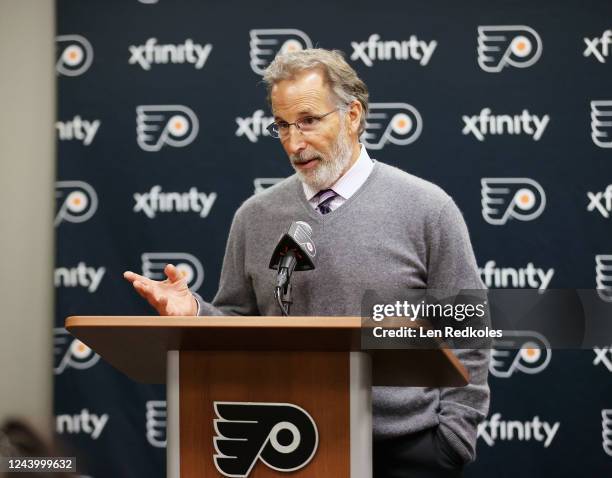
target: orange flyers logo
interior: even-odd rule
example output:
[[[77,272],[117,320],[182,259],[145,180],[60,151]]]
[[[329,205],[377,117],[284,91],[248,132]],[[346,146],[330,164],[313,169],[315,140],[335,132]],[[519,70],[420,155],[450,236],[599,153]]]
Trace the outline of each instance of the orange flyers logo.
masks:
[[[526,68],[536,63],[542,54],[542,40],[536,31],[528,26],[516,25],[512,26],[478,26],[478,46],[477,50],[479,66],[485,71],[491,73],[498,73],[508,66],[519,68]]]
[[[381,149],[388,143],[396,145],[407,145],[412,143],[417,140],[421,133],[422,129],[422,119],[420,114],[412,105],[405,103],[370,103],[369,110],[366,120],[366,127],[361,139],[366,148],[377,150]]]
[[[540,216],[546,206],[546,195],[540,184],[530,178],[481,178],[482,212],[483,218],[491,225],[503,225],[510,219],[516,219],[522,221],[530,221]]]
[[[96,193],[92,186],[83,181],[58,181],[56,184],[56,199],[57,211],[54,223],[56,227],[64,221],[75,223],[85,222],[93,216],[97,209],[98,203],[98,198]]]
[[[93,48],[90,42],[84,37],[80,35],[62,35],[57,37],[56,36],[57,52],[56,70],[58,74],[71,77],[78,76],[86,72],[92,64],[94,55]]]

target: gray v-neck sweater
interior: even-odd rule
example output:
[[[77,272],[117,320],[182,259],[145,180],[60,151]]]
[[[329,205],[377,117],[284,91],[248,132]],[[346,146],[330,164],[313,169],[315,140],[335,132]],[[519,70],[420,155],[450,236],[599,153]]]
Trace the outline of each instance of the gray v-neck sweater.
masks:
[[[467,230],[460,212],[450,197],[435,185],[391,166],[376,162],[370,176],[357,192],[337,209],[325,215],[318,214],[307,202],[299,179],[294,175],[245,201],[236,213],[230,231],[218,291],[212,303],[200,301],[200,315],[281,315],[273,294],[276,272],[268,268],[271,253],[279,238],[294,220],[310,223],[316,248],[315,271],[294,272],[292,277],[293,295],[292,315],[360,316],[364,291],[372,290],[424,288],[435,289],[483,289]],[[373,387],[374,439],[405,435],[439,424],[440,433],[465,462],[474,459],[477,425],[486,416],[489,400],[489,389],[487,384],[488,354],[484,349],[455,351],[470,373],[472,382],[466,387],[437,389],[425,388]]]

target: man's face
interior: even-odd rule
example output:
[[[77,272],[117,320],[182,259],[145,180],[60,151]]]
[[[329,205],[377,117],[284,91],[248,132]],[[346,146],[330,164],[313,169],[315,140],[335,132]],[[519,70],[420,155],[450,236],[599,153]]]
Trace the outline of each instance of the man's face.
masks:
[[[281,137],[281,143],[300,179],[314,189],[319,190],[329,188],[350,166],[356,140],[351,137],[345,111],[339,110],[320,119],[316,130],[305,133],[299,132],[295,126],[290,126],[287,137]],[[277,122],[282,121],[292,123],[301,118],[309,116],[320,116],[336,109],[337,105],[332,100],[333,96],[320,70],[308,70],[289,80],[280,81],[273,86],[271,93],[272,108]]]

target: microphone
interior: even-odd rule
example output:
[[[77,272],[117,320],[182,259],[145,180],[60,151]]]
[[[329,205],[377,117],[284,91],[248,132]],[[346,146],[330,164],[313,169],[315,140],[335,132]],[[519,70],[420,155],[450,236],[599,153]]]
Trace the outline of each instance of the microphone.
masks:
[[[315,267],[312,259],[316,254],[316,249],[312,237],[312,228],[308,223],[301,221],[291,222],[291,224],[288,231],[281,236],[277,245],[275,248],[270,261],[269,268],[277,270],[277,277],[275,289],[275,296],[278,302],[282,312],[285,316],[289,315],[289,309],[292,302],[291,297],[291,288],[290,279],[292,274],[295,270],[300,271],[313,270]]]

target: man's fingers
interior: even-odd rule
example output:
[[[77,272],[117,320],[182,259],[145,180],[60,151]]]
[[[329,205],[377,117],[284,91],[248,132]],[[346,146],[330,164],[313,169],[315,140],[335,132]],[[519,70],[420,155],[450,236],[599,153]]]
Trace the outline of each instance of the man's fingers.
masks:
[[[167,264],[164,270],[165,273],[170,281],[173,283],[177,282],[184,278],[184,275],[172,264]]]
[[[135,281],[139,281],[143,283],[145,283],[150,280],[146,277],[135,273],[131,271],[125,271],[123,275],[123,277],[132,283]]]
[[[133,286],[139,294],[153,305],[156,301],[153,289],[148,285],[140,281],[134,281]]]
[[[169,311],[172,307],[168,308],[169,297],[163,287],[159,287],[158,282],[149,279],[127,271],[124,275],[127,279],[131,281],[134,288],[140,296],[147,300],[149,304],[155,308],[160,315],[169,315]]]
[[[133,284],[134,288],[138,291],[139,294],[149,301],[152,305],[156,305],[159,300],[159,296],[153,287],[140,281],[135,281]]]
[[[148,299],[147,295],[143,287],[143,285],[142,283],[138,281],[134,281],[132,284],[137,293],[142,297],[146,299]]]

